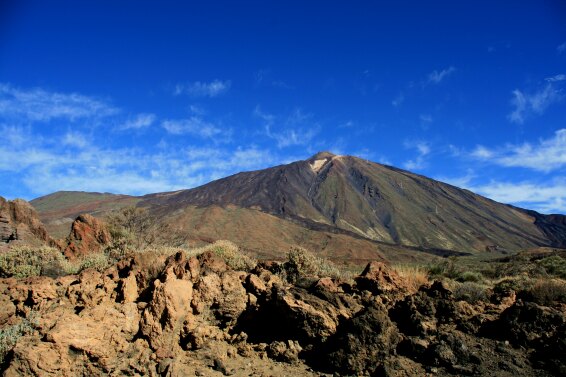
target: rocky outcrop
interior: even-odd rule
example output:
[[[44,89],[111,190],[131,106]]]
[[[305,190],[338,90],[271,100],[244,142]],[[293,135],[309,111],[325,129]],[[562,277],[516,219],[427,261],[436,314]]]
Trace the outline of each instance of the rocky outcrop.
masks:
[[[104,223],[91,215],[87,214],[82,214],[77,217],[72,224],[70,233],[64,242],[63,251],[66,256],[71,259],[84,256],[92,253],[96,253],[100,252],[102,248],[110,243],[111,237]]]
[[[57,376],[80,375],[100,376],[271,375],[372,375],[379,376],[466,375],[537,376],[563,375],[565,364],[563,359],[565,319],[563,311],[520,301],[504,305],[487,303],[475,306],[455,299],[449,287],[439,282],[423,286],[414,294],[403,296],[389,286],[403,287],[405,282],[385,265],[370,265],[353,284],[329,278],[318,279],[309,286],[295,287],[270,270],[266,263],[249,272],[231,270],[214,252],[191,257],[179,252],[167,258],[138,255],[120,262],[103,273],[87,270],[76,276],[0,280],[0,327],[15,326],[25,320],[34,324],[34,330],[19,338],[6,358],[4,376]]]
[[[37,245],[49,244],[53,242],[49,236],[44,226],[41,222],[34,208],[26,201],[19,199],[13,201],[9,201],[0,196],[0,242],[5,243],[21,243]]]

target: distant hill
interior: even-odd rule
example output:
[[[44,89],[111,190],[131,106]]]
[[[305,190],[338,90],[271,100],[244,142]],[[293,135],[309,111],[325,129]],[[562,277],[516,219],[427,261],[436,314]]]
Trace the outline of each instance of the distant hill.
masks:
[[[108,193],[100,193],[69,191],[61,191],[29,201],[38,212],[40,217],[51,235],[58,238],[66,237],[69,233],[70,227],[72,223],[78,215],[85,213],[100,217],[112,210],[135,205],[139,202],[140,198],[124,195],[116,195]]]
[[[157,218],[189,233],[195,241],[228,238],[265,256],[278,255],[291,244],[301,244],[328,256],[340,259],[368,259],[382,257],[390,259],[420,257],[419,249],[430,254],[473,253],[489,251],[514,251],[537,246],[563,247],[566,243],[566,217],[561,215],[545,215],[499,203],[465,190],[406,171],[354,157],[321,152],[306,160],[257,171],[239,173],[193,189],[135,197],[120,195],[65,192],[56,193],[32,201],[50,232],[55,223],[83,211],[99,216],[112,209],[127,205],[136,205],[149,208]]]

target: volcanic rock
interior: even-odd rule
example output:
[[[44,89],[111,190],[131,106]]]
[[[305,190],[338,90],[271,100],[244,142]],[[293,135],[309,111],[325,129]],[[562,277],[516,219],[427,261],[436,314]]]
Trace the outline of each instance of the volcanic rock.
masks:
[[[111,236],[103,222],[88,214],[82,214],[75,219],[71,227],[71,231],[64,244],[63,251],[68,258],[72,259],[85,256],[92,253],[99,253],[103,247],[109,244],[111,240]]]

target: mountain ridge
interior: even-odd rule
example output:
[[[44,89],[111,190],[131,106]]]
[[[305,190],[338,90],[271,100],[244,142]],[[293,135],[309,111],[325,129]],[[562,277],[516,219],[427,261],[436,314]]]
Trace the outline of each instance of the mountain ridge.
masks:
[[[109,196],[108,208],[112,207],[113,201],[147,207],[160,218],[181,224],[189,217],[180,214],[184,210],[190,209],[232,206],[273,215],[286,221],[291,221],[309,230],[343,234],[375,242],[414,248],[455,251],[469,253],[488,251],[513,251],[538,246],[561,246],[566,244],[566,217],[561,215],[546,215],[493,201],[469,191],[391,166],[383,165],[356,157],[336,155],[328,152],[319,152],[310,158],[261,170],[238,173],[195,188],[135,197],[121,195]],[[243,226],[243,232],[259,232],[259,229],[247,229]],[[32,201],[34,205],[47,199],[43,197]],[[96,199],[82,205],[91,208]],[[42,216],[45,211],[38,210]]]

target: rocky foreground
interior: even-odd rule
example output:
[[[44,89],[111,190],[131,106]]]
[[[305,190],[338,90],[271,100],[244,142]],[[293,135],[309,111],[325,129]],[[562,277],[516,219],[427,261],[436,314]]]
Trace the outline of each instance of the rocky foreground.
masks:
[[[566,316],[564,307],[547,307],[517,298],[512,290],[492,293],[489,303],[472,304],[455,300],[450,290],[440,281],[411,292],[403,280],[382,263],[373,262],[352,282],[297,276],[292,285],[282,263],[261,263],[250,272],[231,270],[218,255],[208,252],[189,259],[180,251],[160,264],[136,256],[122,261],[103,273],[87,270],[76,276],[0,280],[0,327],[5,328],[26,321],[34,328],[17,339],[15,346],[6,356],[3,367],[5,376],[212,376],[216,375],[255,376],[364,375],[381,376],[470,375],[508,376],[537,376],[566,375]]]

